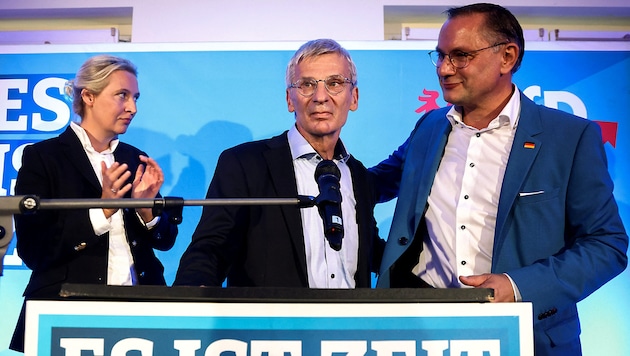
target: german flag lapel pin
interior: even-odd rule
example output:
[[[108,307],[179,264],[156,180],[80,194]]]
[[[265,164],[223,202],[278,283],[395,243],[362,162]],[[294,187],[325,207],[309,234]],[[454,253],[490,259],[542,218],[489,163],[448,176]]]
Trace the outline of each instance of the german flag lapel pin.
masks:
[[[535,147],[535,143],[531,142],[525,142],[523,147],[527,149],[534,149]]]

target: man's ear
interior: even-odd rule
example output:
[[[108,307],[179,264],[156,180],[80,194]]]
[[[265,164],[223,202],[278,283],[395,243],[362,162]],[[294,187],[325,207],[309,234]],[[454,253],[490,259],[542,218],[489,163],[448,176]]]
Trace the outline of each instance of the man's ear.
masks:
[[[352,94],[352,102],[350,106],[350,110],[352,111],[356,111],[358,108],[359,92],[358,87],[354,86],[352,89],[351,96]]]
[[[516,64],[520,53],[520,51],[517,45],[513,43],[508,43],[505,48],[503,54],[502,70],[502,74],[510,73]]]
[[[286,98],[288,110],[290,112],[295,112],[295,107],[292,101],[292,99],[290,95],[290,90],[288,89],[286,89]]]

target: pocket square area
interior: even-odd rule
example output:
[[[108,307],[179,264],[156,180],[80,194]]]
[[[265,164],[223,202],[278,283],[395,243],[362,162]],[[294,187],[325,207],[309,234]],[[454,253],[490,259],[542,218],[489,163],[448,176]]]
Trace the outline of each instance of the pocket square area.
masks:
[[[544,190],[538,190],[540,191],[526,192],[520,192],[519,195],[521,197],[536,195],[543,194],[544,192]]]

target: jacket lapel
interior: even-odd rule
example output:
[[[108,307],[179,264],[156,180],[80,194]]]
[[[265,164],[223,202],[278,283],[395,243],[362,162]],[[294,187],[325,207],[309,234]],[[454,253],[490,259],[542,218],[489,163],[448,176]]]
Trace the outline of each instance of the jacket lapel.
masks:
[[[263,152],[274,188],[277,193],[277,197],[284,198],[293,198],[298,196],[296,180],[286,131],[283,134],[269,139],[268,144],[268,150]],[[282,205],[280,208],[291,239],[294,245],[304,276],[307,277],[305,249],[300,210],[293,205]]]
[[[372,241],[373,237],[371,223],[373,220],[373,211],[370,197],[366,194],[372,190],[368,186],[366,170],[362,164],[351,155],[347,162],[351,174],[353,189],[353,193],[356,200],[356,220],[358,227],[359,248],[358,253],[357,271],[355,275],[356,287],[370,287],[371,283],[370,264],[371,266],[370,256],[373,250]],[[366,271],[366,273],[361,272]]]
[[[83,148],[80,141],[74,132],[69,126],[59,137],[60,141],[63,146],[62,150],[68,161],[72,163],[80,174],[87,180],[97,193],[100,196],[102,190],[101,185]]]
[[[451,124],[445,117],[445,111],[440,110],[431,113],[438,116],[431,121],[426,120],[429,125],[419,130],[421,134],[426,136],[414,142],[429,142],[430,144],[426,146],[426,150],[422,152],[420,156],[413,159],[414,163],[404,163],[407,164],[418,164],[419,166],[414,175],[411,182],[418,182],[417,187],[417,194],[415,212],[413,215],[416,219],[414,222],[415,230],[416,231],[427,207],[427,203],[433,182],[441,161],[451,128]]]
[[[543,143],[535,137],[542,132],[542,124],[540,116],[535,103],[521,93],[521,107],[519,120],[502,185],[499,201],[496,222],[494,245],[494,251],[499,251],[507,233],[504,229],[510,213],[527,175]],[[493,267],[497,259],[493,257]]]

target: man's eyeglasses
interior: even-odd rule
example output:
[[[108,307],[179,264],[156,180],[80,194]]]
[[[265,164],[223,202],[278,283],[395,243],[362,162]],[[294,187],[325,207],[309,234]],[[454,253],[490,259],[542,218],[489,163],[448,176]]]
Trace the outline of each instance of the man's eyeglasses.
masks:
[[[440,67],[444,61],[445,57],[448,57],[450,62],[454,68],[461,69],[467,67],[474,55],[481,51],[485,50],[510,43],[511,42],[500,42],[487,47],[467,52],[462,51],[458,50],[453,51],[447,54],[443,53],[439,50],[431,51],[428,54],[432,62],[436,67]]]
[[[336,95],[342,92],[345,88],[347,84],[355,85],[350,79],[349,79],[340,75],[334,75],[326,78],[317,80],[313,78],[303,78],[295,82],[290,84],[289,88],[296,88],[299,94],[303,96],[308,97],[312,96],[315,92],[317,88],[318,82],[323,82],[327,91],[332,95]]]

